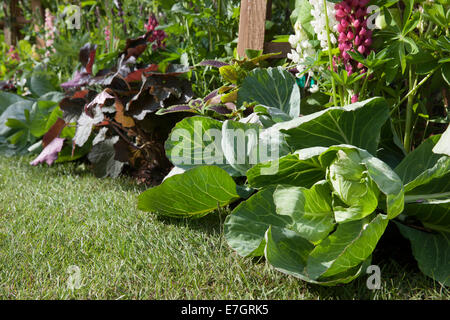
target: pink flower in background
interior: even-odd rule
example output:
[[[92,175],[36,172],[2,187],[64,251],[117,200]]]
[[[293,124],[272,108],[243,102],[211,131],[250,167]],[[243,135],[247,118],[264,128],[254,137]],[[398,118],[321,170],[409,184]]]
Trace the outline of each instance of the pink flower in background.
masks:
[[[106,40],[106,44],[108,47],[109,42],[111,39],[111,32],[109,26],[106,26],[104,30],[105,40]]]
[[[49,57],[51,54],[56,52],[55,48],[53,48],[54,41],[55,37],[55,33],[56,27],[55,29],[54,22],[55,18],[51,13],[48,7],[45,11],[45,23],[44,27],[45,33],[45,43],[47,51],[46,52],[46,57]]]
[[[156,30],[156,29],[159,25],[155,15],[153,13],[149,18],[147,23],[144,25],[147,32],[152,32],[151,36],[150,36],[148,41],[151,42],[155,42],[152,47],[153,50],[157,50],[159,48],[164,48],[165,46],[164,41],[167,36],[165,32],[162,30]]]
[[[372,36],[372,31],[368,29],[367,24],[368,15],[367,10],[367,6],[370,0],[345,0],[335,5],[336,13],[336,19],[339,23],[337,29],[339,33],[338,42],[339,42],[338,46],[341,53],[340,60],[344,64],[345,68],[349,75],[355,72],[365,73],[366,71],[363,65],[353,60],[347,51],[358,52],[366,57],[371,52]],[[358,96],[353,96],[352,101],[357,100]]]
[[[7,54],[7,55],[10,59],[18,62],[19,60],[20,62],[20,58],[14,46],[11,46]]]

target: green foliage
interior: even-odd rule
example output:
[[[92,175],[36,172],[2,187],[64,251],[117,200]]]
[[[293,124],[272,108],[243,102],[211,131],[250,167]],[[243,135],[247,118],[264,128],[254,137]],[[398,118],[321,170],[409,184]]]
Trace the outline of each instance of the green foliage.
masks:
[[[179,218],[186,217],[192,217],[199,218],[219,208],[239,199],[236,189],[236,185],[232,178],[223,170],[214,166],[203,166],[186,171],[185,173],[168,178],[165,182],[159,186],[148,190],[140,195],[138,207],[142,210],[154,212],[162,215]]]
[[[238,93],[238,105],[243,105],[245,101],[251,103],[255,102],[262,105],[266,112],[275,120],[279,117],[283,120],[297,118],[300,114],[300,90],[296,83],[295,78],[288,72],[279,66],[278,68],[258,69],[252,71],[245,79]],[[281,115],[277,111],[281,111]]]
[[[228,243],[243,256],[265,255],[269,262],[275,261],[274,267],[284,272],[298,277],[306,281],[331,285],[348,282],[359,274],[362,266],[366,263],[385,229],[388,221],[403,211],[403,186],[400,180],[389,167],[363,150],[353,147],[335,146],[321,153],[309,152],[310,157],[316,158],[310,162],[322,167],[322,174],[312,187],[292,186],[292,180],[286,179],[286,186],[276,173],[268,177],[266,186],[259,184],[262,190],[235,209],[227,219],[224,227]],[[366,176],[366,187],[363,193],[358,194],[353,207],[348,207],[346,212],[342,207],[342,203],[346,200],[341,188],[346,183],[353,183],[357,175],[362,182],[363,171]],[[330,174],[337,161],[342,161],[342,153],[348,154],[360,163],[357,168],[345,167],[341,185],[334,184],[334,177]],[[387,199],[386,204],[380,203],[380,207],[386,207],[385,211],[387,215],[377,214],[378,198]],[[360,205],[369,200],[376,203],[366,214]],[[264,207],[264,215],[259,214],[258,206]],[[305,163],[305,153],[299,163]],[[276,188],[270,180],[279,182]],[[349,211],[355,215],[342,215]],[[370,192],[374,192],[377,196],[369,196]],[[383,193],[384,197],[379,197],[379,193]],[[305,166],[304,171],[310,171]],[[248,230],[244,231],[244,224]],[[285,171],[281,173],[285,177]]]
[[[309,282],[330,285],[350,282],[362,274],[370,263],[372,254],[391,219],[418,221],[428,228],[434,227],[435,232],[446,232],[448,207],[448,169],[446,155],[433,155],[431,151],[441,137],[434,137],[406,157],[399,153],[400,161],[396,171],[402,178],[397,175],[390,166],[375,156],[384,148],[396,148],[395,136],[389,129],[389,109],[385,98],[374,98],[341,108],[330,108],[301,117],[290,118],[289,111],[300,107],[299,99],[290,99],[296,89],[290,91],[289,77],[279,78],[270,75],[275,71],[279,75],[283,74],[282,69],[255,69],[243,79],[231,75],[231,68],[227,74],[228,80],[243,83],[238,88],[238,97],[244,97],[245,104],[256,105],[254,114],[239,121],[231,120],[222,121],[205,117],[193,117],[185,119],[176,126],[166,143],[167,156],[178,166],[162,186],[168,187],[170,179],[177,177],[178,185],[185,183],[182,177],[192,170],[199,169],[220,160],[217,164],[236,180],[237,187],[246,188],[256,193],[238,205],[227,218],[225,225],[225,236],[230,246],[244,257],[264,256],[275,269]],[[245,149],[238,149],[233,132],[259,129],[261,134],[245,137]],[[264,143],[272,150],[276,147],[279,152],[267,162],[257,156]],[[166,199],[172,191],[155,188],[151,190],[154,199]],[[207,140],[198,139],[209,129],[214,129],[217,134]],[[203,158],[205,150],[214,149],[218,157]],[[146,210],[169,215],[174,209],[165,211],[147,206]],[[191,162],[186,166],[178,165],[181,154]],[[278,138],[268,143],[267,138],[278,134]],[[185,204],[182,209],[195,216]],[[239,176],[245,176],[248,180],[244,183]],[[285,117],[277,117],[282,111]],[[206,186],[200,189],[207,193]],[[291,101],[292,105],[282,102]]]
[[[376,152],[380,137],[380,130],[388,118],[388,106],[386,102],[383,98],[376,97],[371,99],[343,107],[337,107],[331,108],[275,125],[278,129],[286,135],[286,142],[295,150],[311,147],[320,146],[326,147],[337,144],[351,144],[367,150],[373,154],[377,153]]]
[[[416,229],[405,226],[399,223],[396,224],[404,237],[408,238],[411,242],[412,250],[421,271],[428,276],[438,281],[444,285],[449,286],[450,282],[450,276],[448,271],[450,267],[450,260],[448,246],[449,248],[450,234],[448,233],[439,233],[435,234],[431,233],[427,233]]]
[[[53,125],[57,120],[57,114],[61,112],[57,104],[63,95],[55,90],[49,79],[36,72],[32,76],[29,82],[29,86],[31,93],[30,97],[24,98],[15,94],[7,92],[0,92],[0,96],[2,99],[0,106],[0,153],[4,154],[8,156],[23,154],[40,150],[40,140],[44,135]]]
[[[374,34],[373,52],[365,56],[357,52],[349,52],[351,58],[365,66],[367,72],[350,74],[338,64],[333,68],[329,65],[339,49],[321,50],[306,59],[297,80],[287,65],[270,68],[285,62],[268,62],[273,55],[249,49],[245,58],[236,57],[235,50],[239,12],[238,0],[150,1],[128,1],[103,2],[81,1],[84,23],[78,31],[68,29],[62,16],[68,2],[46,3],[56,16],[57,36],[52,47],[38,50],[30,44],[33,37],[45,35],[28,29],[30,36],[17,44],[18,59],[4,59],[9,48],[1,44],[0,76],[15,77],[17,95],[0,91],[0,152],[9,155],[43,151],[31,164],[77,159],[87,154],[96,175],[100,177],[118,177],[127,163],[141,180],[156,185],[139,196],[139,209],[174,218],[199,218],[240,201],[225,221],[225,237],[231,248],[244,257],[263,257],[275,269],[308,282],[329,286],[351,282],[365,272],[380,239],[393,219],[404,236],[410,240],[413,253],[423,273],[448,286],[448,262],[450,222],[450,174],[448,93],[450,81],[450,40],[448,32],[450,9],[441,2],[430,4],[410,0],[376,1],[382,10]],[[288,8],[295,9],[291,17],[293,23],[300,23],[316,49],[318,45],[311,23],[310,2],[299,0],[274,5],[275,15],[267,24],[267,40],[288,29],[273,27],[286,17]],[[168,36],[159,50],[152,45],[152,31],[142,36],[145,21],[153,13]],[[59,85],[67,91],[64,99],[57,89]],[[111,34],[105,41],[105,29]]]

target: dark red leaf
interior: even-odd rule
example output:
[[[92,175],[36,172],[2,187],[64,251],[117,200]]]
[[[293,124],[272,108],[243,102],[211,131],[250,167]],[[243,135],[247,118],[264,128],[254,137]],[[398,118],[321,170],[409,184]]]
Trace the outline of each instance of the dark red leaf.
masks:
[[[135,57],[136,59],[146,50],[148,42],[149,37],[151,36],[152,32],[149,32],[144,35],[138,38],[134,39],[127,39],[126,44],[126,46],[124,52],[123,51],[121,55],[125,55],[125,61],[129,59],[131,57]]]
[[[197,112],[188,105],[176,105],[166,109],[162,109],[157,112],[158,115],[163,115],[171,113],[182,112]]]
[[[65,122],[70,123],[77,121],[77,120],[81,115],[86,104],[86,100],[81,98],[74,98],[76,99],[68,98],[64,98],[59,104],[60,108],[63,112],[63,118]]]
[[[225,115],[230,114],[233,112],[225,106],[221,105],[216,105],[214,106],[208,107],[209,110],[212,110],[219,114]]]
[[[122,139],[118,139],[120,140],[114,144],[114,148],[115,152],[114,160],[124,163],[130,162],[129,161],[129,159],[131,154],[129,148],[129,144]]]
[[[59,118],[56,122],[50,129],[43,137],[43,144],[44,148],[48,146],[55,138],[58,138],[64,128],[67,124],[66,123],[63,119]]]
[[[139,69],[129,74],[125,79],[128,82],[138,82],[142,81],[142,76],[145,72],[146,73],[157,71],[159,66],[155,64],[153,64],[143,69]]]
[[[86,72],[81,72],[77,71],[74,76],[73,79],[60,85],[63,90],[69,90],[87,85],[89,82],[91,77],[89,76],[91,75]]]
[[[89,43],[86,43],[81,49],[79,55],[79,59],[86,71],[88,75],[92,74],[92,68],[95,61],[95,57],[97,48],[97,45],[93,45]]]

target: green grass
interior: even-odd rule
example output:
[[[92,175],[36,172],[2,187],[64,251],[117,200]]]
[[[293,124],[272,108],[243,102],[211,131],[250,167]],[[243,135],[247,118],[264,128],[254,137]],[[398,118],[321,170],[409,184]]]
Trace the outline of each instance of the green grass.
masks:
[[[376,250],[373,262],[380,265],[382,273],[382,289],[373,291],[366,289],[366,275],[348,285],[330,288],[311,285],[271,269],[264,261],[239,257],[227,245],[221,231],[224,217],[214,214],[196,221],[163,219],[136,209],[137,196],[144,190],[128,178],[98,180],[81,164],[56,165],[50,168],[29,166],[29,158],[0,159],[0,298],[7,299],[449,299],[449,290],[420,273],[411,255],[408,243],[395,237],[382,239],[383,250]],[[69,277],[68,268],[73,265],[81,269],[82,288],[70,290],[67,285]]]

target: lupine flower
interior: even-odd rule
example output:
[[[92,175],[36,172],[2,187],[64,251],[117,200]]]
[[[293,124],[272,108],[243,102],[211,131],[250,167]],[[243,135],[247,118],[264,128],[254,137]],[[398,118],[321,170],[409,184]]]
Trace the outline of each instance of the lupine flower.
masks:
[[[311,41],[308,36],[304,30],[300,22],[297,22],[294,26],[295,34],[289,37],[289,41],[293,49],[289,55],[288,53],[288,59],[292,60],[297,65],[298,75],[302,74],[305,68],[303,64],[306,58],[315,56],[317,52]],[[312,7],[311,12],[312,19],[311,24],[316,35],[316,39],[320,41],[320,46],[322,50],[328,50],[328,40],[326,28],[326,18],[324,14],[323,0],[308,0]],[[332,3],[327,3],[327,9],[330,31],[331,29],[330,40],[333,45],[337,43],[336,35],[333,33],[338,31],[338,23],[335,17],[335,10]],[[314,71],[318,71],[316,67]]]
[[[372,43],[372,32],[367,27],[367,6],[370,0],[345,0],[335,5],[336,15],[336,19],[339,23],[337,29],[339,33],[338,40],[338,47],[341,53],[340,59],[349,75],[359,70],[359,72],[365,72],[364,66],[360,63],[354,61],[348,53],[348,51],[358,52],[366,57],[371,51],[370,47]],[[352,102],[358,99],[357,95],[352,96]]]
[[[308,57],[316,55],[316,51],[312,45],[307,35],[298,21],[294,27],[295,31],[295,35],[291,35],[289,38],[289,42],[294,49],[287,55],[288,59],[292,60],[296,64],[298,65],[297,69],[300,73],[306,68],[300,64]]]
[[[313,84],[313,86],[312,84],[309,90],[311,93],[315,93],[319,91],[319,86],[317,84]]]
[[[111,32],[109,26],[106,26],[104,30],[105,38],[106,42],[108,43],[111,39]]]
[[[322,0],[308,0],[313,7],[311,14],[314,18],[311,22],[312,27],[313,27],[321,46],[322,50],[328,50],[328,43],[326,25],[326,18],[324,12],[325,12],[323,2]],[[332,44],[336,44],[336,38],[333,32],[337,32],[337,28],[338,24],[337,19],[337,13],[332,3],[327,2],[327,11],[329,23],[329,27],[331,32],[330,36],[330,40]]]
[[[54,21],[55,17],[51,14],[50,10],[47,8],[45,11],[45,26],[44,24],[45,35],[46,55],[45,53],[46,57],[48,57],[53,53],[57,51],[53,47],[55,36],[55,31],[56,29],[54,25]]]
[[[156,28],[159,24],[154,14],[153,14],[149,16],[148,22],[144,25],[147,32],[152,32],[151,36],[149,38],[149,42],[154,42],[153,46],[152,47],[153,50],[157,50],[159,48],[163,48],[165,47],[164,40],[167,36],[165,32],[162,30],[156,30]]]

